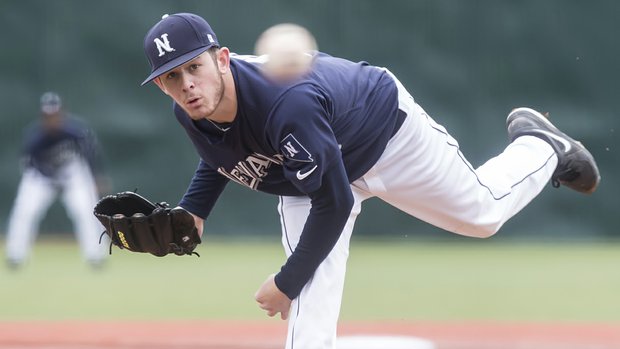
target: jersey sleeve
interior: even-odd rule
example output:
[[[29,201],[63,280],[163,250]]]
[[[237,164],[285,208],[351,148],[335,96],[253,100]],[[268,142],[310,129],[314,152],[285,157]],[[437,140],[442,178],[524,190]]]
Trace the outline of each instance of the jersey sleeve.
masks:
[[[319,266],[331,251],[338,240],[349,217],[354,201],[339,146],[330,125],[331,117],[331,105],[329,99],[318,90],[304,86],[298,89],[289,91],[274,111],[270,129],[274,132],[271,136],[271,141],[282,156],[285,177],[311,199],[311,208],[297,245],[275,278],[277,287],[291,299],[296,298]]]
[[[201,160],[196,170],[187,190],[178,205],[203,219],[207,218],[229,180],[210,167],[208,164]]]
[[[319,266],[331,251],[339,239],[351,212],[354,202],[354,198],[342,162],[335,162],[323,175],[320,188],[308,194],[311,200],[311,208],[297,245],[275,278],[275,282],[278,288],[292,300],[298,296],[305,285],[312,277]]]
[[[340,149],[330,125],[331,117],[331,104],[329,99],[318,90],[308,85],[303,85],[288,91],[278,102],[271,113],[268,131],[268,136],[273,148],[278,150],[283,159],[284,176],[303,193],[307,194],[316,191],[321,187],[323,175],[333,162],[341,160],[341,154]]]

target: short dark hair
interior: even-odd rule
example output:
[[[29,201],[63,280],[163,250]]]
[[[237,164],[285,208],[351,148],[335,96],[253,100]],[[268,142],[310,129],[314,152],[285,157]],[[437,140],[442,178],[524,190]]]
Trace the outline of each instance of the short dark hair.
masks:
[[[214,46],[212,47],[211,47],[206,51],[211,57],[214,61],[216,64],[217,62],[217,54],[219,50],[219,47],[215,46]]]

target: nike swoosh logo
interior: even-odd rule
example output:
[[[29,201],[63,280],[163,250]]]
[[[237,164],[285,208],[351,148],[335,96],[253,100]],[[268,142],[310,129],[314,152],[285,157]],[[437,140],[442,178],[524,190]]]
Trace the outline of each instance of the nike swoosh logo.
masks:
[[[561,143],[564,147],[564,152],[568,152],[572,147],[572,146],[569,141],[555,134],[545,130],[537,130],[537,132],[542,133],[545,135],[554,139]]]
[[[311,173],[315,171],[318,165],[315,165],[313,168],[308,171],[304,173],[300,172],[302,171],[297,171],[296,176],[298,180],[302,180],[309,176]]]

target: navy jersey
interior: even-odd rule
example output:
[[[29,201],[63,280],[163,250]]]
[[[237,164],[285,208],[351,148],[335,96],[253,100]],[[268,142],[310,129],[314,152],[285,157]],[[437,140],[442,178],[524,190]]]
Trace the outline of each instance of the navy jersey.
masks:
[[[56,177],[61,169],[70,162],[78,158],[86,160],[94,172],[98,170],[97,151],[97,144],[94,134],[82,121],[72,116],[65,116],[58,127],[53,129],[47,129],[40,120],[27,127],[24,134],[24,142],[22,150],[22,156],[25,167],[30,167],[34,168],[44,175],[51,178]]]
[[[312,208],[296,250],[276,277],[277,286],[291,298],[295,298],[336,242],[349,215],[353,200],[349,184],[363,175],[376,163],[389,140],[401,125],[405,114],[398,111],[398,94],[395,82],[384,69],[371,66],[364,62],[356,63],[319,53],[314,59],[312,71],[302,79],[290,84],[275,84],[263,76],[260,70],[261,59],[253,56],[231,56],[231,70],[235,83],[238,105],[237,114],[232,124],[218,125],[206,119],[193,121],[178,104],[174,106],[175,115],[186,131],[202,159],[190,185],[179,205],[202,218],[207,217],[227,182],[233,181],[252,189],[278,195],[308,195],[312,201]]]

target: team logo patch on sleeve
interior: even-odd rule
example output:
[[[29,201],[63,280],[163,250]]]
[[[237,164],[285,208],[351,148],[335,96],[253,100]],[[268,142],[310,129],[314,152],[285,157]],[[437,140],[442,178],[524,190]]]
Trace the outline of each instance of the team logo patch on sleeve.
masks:
[[[288,134],[281,142],[280,146],[280,150],[283,156],[291,160],[303,162],[313,162],[314,160],[311,155],[306,149],[292,134]]]

